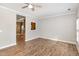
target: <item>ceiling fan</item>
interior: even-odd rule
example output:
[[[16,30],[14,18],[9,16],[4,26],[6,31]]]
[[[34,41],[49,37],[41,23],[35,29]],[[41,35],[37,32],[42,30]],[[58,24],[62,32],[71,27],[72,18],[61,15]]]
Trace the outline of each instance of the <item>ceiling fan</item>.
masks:
[[[23,9],[28,8],[32,10],[33,11],[35,11],[35,8],[41,8],[43,6],[39,5],[38,5],[30,3],[25,3],[23,4],[27,4],[21,8]]]

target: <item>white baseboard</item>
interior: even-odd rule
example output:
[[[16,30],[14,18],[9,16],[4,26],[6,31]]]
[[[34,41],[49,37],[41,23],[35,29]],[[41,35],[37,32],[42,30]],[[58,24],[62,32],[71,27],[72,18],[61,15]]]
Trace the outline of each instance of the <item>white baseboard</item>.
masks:
[[[36,37],[34,38],[27,39],[24,41],[28,41],[33,40],[38,38],[40,37]]]
[[[2,47],[0,47],[0,50],[3,49],[16,45],[16,43],[13,43]],[[25,41],[29,41],[37,38],[36,36],[36,38],[28,39],[29,40],[26,39]]]
[[[16,43],[12,43],[14,44],[5,45],[7,46],[0,47],[0,50],[6,48],[16,45]]]
[[[72,44],[76,44],[76,42],[67,41],[58,39],[51,38],[45,37],[36,37],[36,38],[25,40],[28,41],[39,38],[49,39],[50,40],[59,41]]]
[[[51,40],[58,41],[59,41],[72,44],[76,44],[76,42],[67,41],[58,39],[50,38],[44,37],[40,37],[42,38]]]
[[[51,38],[43,37],[35,37],[37,38],[27,39],[29,40],[26,39],[25,41],[29,41],[34,39],[41,38],[47,39],[51,40],[64,42],[74,44],[76,44],[76,42],[65,41],[63,40]],[[16,45],[16,43],[12,43],[14,44],[5,45],[7,46],[0,47],[0,50],[5,48],[10,47]]]

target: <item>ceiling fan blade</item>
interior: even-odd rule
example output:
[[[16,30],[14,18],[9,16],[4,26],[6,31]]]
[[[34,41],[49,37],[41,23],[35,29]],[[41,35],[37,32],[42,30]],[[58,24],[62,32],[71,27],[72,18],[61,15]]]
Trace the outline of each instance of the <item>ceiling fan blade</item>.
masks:
[[[28,7],[29,6],[24,6],[22,7],[23,9]]]
[[[29,6],[29,3],[23,3],[26,5],[21,8],[25,8]]]

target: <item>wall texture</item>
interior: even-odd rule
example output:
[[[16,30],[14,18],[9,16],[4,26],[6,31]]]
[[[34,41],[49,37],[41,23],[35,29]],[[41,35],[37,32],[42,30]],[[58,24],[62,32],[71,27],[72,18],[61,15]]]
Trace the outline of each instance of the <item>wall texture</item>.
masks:
[[[41,36],[39,37],[48,38],[54,40],[60,40],[72,42],[76,42],[76,14],[70,14],[66,15],[63,15],[55,17],[50,17],[46,19],[41,21]]]
[[[26,41],[37,38],[39,35],[39,28],[40,30],[39,26],[40,22],[36,17],[35,19],[33,16],[25,14],[20,13],[14,10],[1,6],[0,7],[0,49],[13,45],[16,43],[16,14],[22,15],[26,17]],[[36,30],[31,30],[31,21],[34,20],[36,22],[37,26],[36,25]]]
[[[27,14],[25,15],[26,17],[26,41],[40,37],[41,37],[57,40],[61,40],[73,42],[76,42],[76,15],[74,14],[65,15],[54,17],[50,17],[44,20],[43,18],[43,20],[39,20],[39,19],[35,17],[36,18],[32,17],[32,15],[27,16]],[[19,13],[13,12],[5,8],[1,8],[0,6],[0,47],[2,47],[12,44],[16,43],[16,14],[21,14]],[[36,30],[31,30],[31,21],[35,21],[36,23]]]
[[[0,7],[0,31],[3,31],[1,32],[0,33],[0,47],[6,46],[12,44],[16,42],[16,14],[14,12],[10,11],[9,11],[6,9]]]
[[[78,7],[77,13],[78,19],[79,17],[79,9]]]
[[[77,17],[76,25],[77,35],[77,42],[79,45],[79,10],[78,8]]]
[[[26,16],[27,20],[26,21],[26,41],[33,39],[38,38],[40,34],[40,20],[36,18],[30,17],[27,18]],[[36,24],[36,30],[31,30],[31,23],[33,20]]]

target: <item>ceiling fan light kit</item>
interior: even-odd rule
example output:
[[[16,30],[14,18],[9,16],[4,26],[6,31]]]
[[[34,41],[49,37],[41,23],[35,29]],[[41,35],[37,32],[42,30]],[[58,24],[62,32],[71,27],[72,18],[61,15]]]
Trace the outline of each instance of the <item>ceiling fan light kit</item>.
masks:
[[[25,2],[26,6],[23,6],[22,9],[27,8],[32,9],[30,10],[35,11],[35,8],[41,8],[41,6],[40,5],[36,5],[31,3],[26,3]]]
[[[34,7],[30,4],[29,3],[28,8],[32,8]]]

